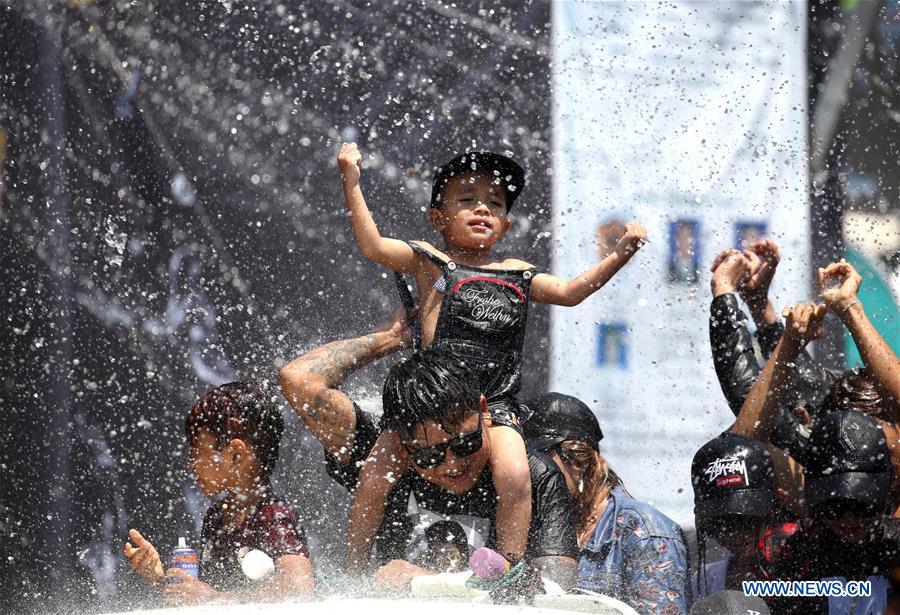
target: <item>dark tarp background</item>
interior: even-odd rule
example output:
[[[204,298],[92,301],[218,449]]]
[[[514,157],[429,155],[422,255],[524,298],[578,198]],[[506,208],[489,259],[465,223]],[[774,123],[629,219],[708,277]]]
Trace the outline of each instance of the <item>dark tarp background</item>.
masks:
[[[527,189],[516,208],[507,250],[546,268],[548,263],[550,110],[550,5],[543,2],[437,2],[113,1],[0,0],[0,122],[8,141],[0,211],[2,406],[4,419],[0,511],[0,612],[44,612],[74,600],[92,609],[115,610],[141,601],[120,552],[128,527],[140,528],[165,553],[182,534],[196,541],[196,525],[206,507],[186,472],[182,416],[200,393],[235,378],[275,379],[279,365],[321,342],[364,332],[379,321],[396,298],[393,280],[359,254],[348,225],[335,158],[341,140],[358,140],[368,161],[362,180],[370,206],[385,235],[439,241],[425,220],[432,166],[473,145],[514,154],[529,172]],[[320,448],[289,413],[279,472],[282,489],[301,513],[316,555],[339,556],[345,496],[320,469]],[[545,387],[546,312],[534,309],[526,393]],[[377,396],[387,360],[350,386],[360,398]]]

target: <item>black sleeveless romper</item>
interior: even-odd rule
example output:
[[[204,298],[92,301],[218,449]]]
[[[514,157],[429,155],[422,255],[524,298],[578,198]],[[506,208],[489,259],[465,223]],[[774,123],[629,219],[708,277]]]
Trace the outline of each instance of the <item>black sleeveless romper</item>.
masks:
[[[518,270],[498,270],[467,266],[452,261],[446,262],[425,248],[409,242],[414,251],[428,258],[442,270],[443,276],[434,286],[443,296],[433,341],[430,347],[449,352],[463,361],[477,375],[494,422],[516,428],[529,417],[528,409],[515,398],[520,388],[522,354],[531,284],[536,269]]]

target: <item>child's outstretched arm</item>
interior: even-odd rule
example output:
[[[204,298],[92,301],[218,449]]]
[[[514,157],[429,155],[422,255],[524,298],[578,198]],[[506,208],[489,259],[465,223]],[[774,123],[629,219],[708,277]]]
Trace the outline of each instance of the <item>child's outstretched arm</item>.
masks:
[[[493,483],[498,496],[498,503],[495,522],[497,543],[497,551],[506,558],[512,560],[521,559],[525,553],[530,525],[532,509],[531,477],[527,455],[523,439],[513,428],[503,425],[491,426],[491,467]]]
[[[370,558],[375,536],[383,520],[386,501],[395,481],[400,478],[409,467],[409,461],[403,452],[401,443],[395,432],[385,431],[379,437],[373,447],[360,472],[358,485],[351,502],[349,513],[347,533],[348,537],[347,566],[350,572],[358,572],[365,568]]]
[[[639,222],[629,222],[626,226],[626,232],[616,245],[615,251],[594,266],[573,279],[566,281],[559,277],[547,274],[538,274],[533,278],[531,296],[536,302],[565,306],[577,305],[607,283],[631,258],[647,239],[647,231]]]
[[[356,143],[343,143],[337,161],[342,174],[344,194],[353,230],[358,244],[365,257],[394,271],[405,273],[416,272],[417,256],[410,246],[404,242],[396,239],[382,237],[373,219],[363,196],[360,185],[360,168],[362,157]]]

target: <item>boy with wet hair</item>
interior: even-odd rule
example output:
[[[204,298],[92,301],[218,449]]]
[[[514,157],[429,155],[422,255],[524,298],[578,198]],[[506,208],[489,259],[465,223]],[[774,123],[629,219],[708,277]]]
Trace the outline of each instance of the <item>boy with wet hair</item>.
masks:
[[[338,158],[346,202],[357,241],[364,256],[398,273],[414,274],[418,297],[421,349],[430,347],[452,353],[474,372],[488,404],[497,457],[504,461],[495,467],[502,526],[508,529],[499,544],[502,554],[514,560],[523,556],[527,525],[530,514],[528,462],[519,426],[525,408],[517,401],[528,301],[570,306],[579,304],[613,277],[630,259],[646,239],[646,229],[635,221],[628,224],[614,251],[592,268],[569,281],[540,272],[523,260],[497,257],[492,250],[510,228],[509,211],[525,185],[525,172],[513,159],[486,151],[467,152],[442,165],[435,174],[428,220],[444,241],[443,251],[423,241],[408,242],[382,237],[368,209],[360,187],[361,154],[355,143],[343,144]],[[410,468],[410,461],[392,431],[386,431],[379,438],[360,475],[360,485],[350,510],[348,564],[358,566],[367,560],[372,539],[382,519],[385,501],[374,495],[388,492],[392,478]],[[360,500],[359,493],[374,494],[367,501]]]
[[[163,588],[167,604],[199,604],[213,600],[232,599],[266,601],[311,595],[314,582],[304,533],[291,509],[274,494],[269,478],[276,465],[284,424],[274,393],[255,381],[241,381],[223,385],[205,394],[187,413],[185,431],[190,447],[188,465],[204,495],[209,496],[224,492],[226,496],[211,506],[203,521],[199,580],[176,568],[164,571],[158,550],[134,528],[129,533],[130,542],[125,542],[124,553],[134,571],[149,583]],[[251,550],[260,550],[274,561],[275,572],[267,579],[253,586],[241,569],[241,560]],[[167,578],[176,582],[165,584]]]

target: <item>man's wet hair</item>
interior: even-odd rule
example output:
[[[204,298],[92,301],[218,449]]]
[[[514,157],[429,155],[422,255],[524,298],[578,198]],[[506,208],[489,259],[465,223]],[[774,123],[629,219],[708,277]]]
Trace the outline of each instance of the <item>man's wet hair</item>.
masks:
[[[823,415],[836,411],[847,410],[855,410],[884,421],[891,422],[891,418],[887,402],[882,395],[872,375],[868,369],[858,367],[844,372],[836,379],[823,403]]]
[[[389,372],[383,388],[383,427],[410,438],[415,426],[430,420],[443,425],[459,425],[467,416],[480,411],[481,392],[477,377],[463,362],[448,353],[431,349],[418,352],[408,359],[393,366]]]
[[[233,382],[219,386],[203,395],[188,412],[185,422],[185,433],[192,446],[195,442],[201,429],[205,428],[215,437],[217,448],[222,449],[233,439],[243,440],[253,448],[257,462],[264,473],[269,476],[274,469],[278,458],[280,442],[284,427],[282,414],[276,401],[277,397],[270,387],[260,382],[248,380]]]

